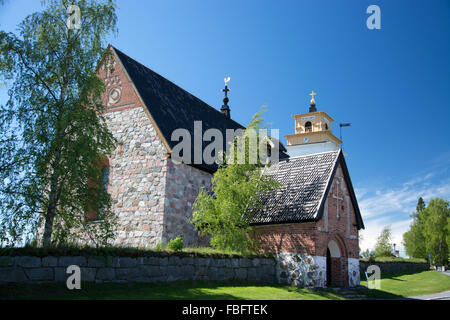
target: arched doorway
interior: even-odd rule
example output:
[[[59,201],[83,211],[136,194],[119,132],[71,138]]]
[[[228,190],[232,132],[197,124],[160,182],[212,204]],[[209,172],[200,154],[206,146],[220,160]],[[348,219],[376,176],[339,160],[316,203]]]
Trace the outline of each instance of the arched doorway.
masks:
[[[348,286],[347,263],[345,248],[338,239],[334,239],[329,241],[327,248],[326,259],[327,257],[327,286]]]

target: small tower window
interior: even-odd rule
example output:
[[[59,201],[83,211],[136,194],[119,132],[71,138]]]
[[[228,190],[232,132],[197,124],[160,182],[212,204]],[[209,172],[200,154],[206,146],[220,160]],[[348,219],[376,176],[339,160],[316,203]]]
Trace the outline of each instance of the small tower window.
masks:
[[[328,125],[329,124],[325,123],[325,130],[326,130],[330,129],[328,127]]]
[[[109,165],[105,165],[102,169],[101,171],[102,179],[102,187],[106,192],[108,191],[109,175]]]
[[[310,121],[307,121],[305,124],[305,132],[312,132],[312,125]]]

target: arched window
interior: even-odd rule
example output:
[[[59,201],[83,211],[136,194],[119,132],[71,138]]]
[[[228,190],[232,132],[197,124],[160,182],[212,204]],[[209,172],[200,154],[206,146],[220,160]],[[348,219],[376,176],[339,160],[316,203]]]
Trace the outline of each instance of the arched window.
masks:
[[[312,125],[310,121],[307,121],[305,124],[305,132],[312,132]]]
[[[327,123],[325,123],[325,130],[328,130],[329,128]]]
[[[101,164],[103,165],[101,169],[101,181],[100,179],[101,187],[102,191],[107,192],[108,192],[109,180],[109,175],[110,171],[109,160],[107,159]],[[96,218],[96,220],[100,220],[104,219],[105,212],[104,208],[100,208],[97,213]]]
[[[109,177],[109,171],[110,169],[108,164],[107,164],[102,168],[101,173],[102,189],[106,191],[106,192],[108,191]]]

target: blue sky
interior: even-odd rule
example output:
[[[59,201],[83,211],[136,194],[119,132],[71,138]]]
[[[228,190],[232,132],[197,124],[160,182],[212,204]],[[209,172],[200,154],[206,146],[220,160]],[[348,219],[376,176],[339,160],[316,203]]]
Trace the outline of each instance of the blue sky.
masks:
[[[318,109],[328,112],[335,120],[333,131],[339,137],[338,122],[350,122],[352,126],[344,129],[343,139],[347,162],[366,226],[362,248],[372,247],[383,225],[391,225],[398,248],[403,234],[407,229],[418,197],[423,196],[426,201],[435,195],[450,199],[450,129],[450,2],[446,0],[414,1],[367,1],[361,0],[321,1],[249,1],[178,1],[118,0],[119,34],[110,40],[113,45],[216,108],[221,106],[223,78],[231,75],[229,98],[232,118],[245,125],[264,103],[269,107],[265,119],[284,136],[294,131],[293,114],[307,112],[311,90],[317,92],[316,101]],[[6,4],[0,8],[0,29],[11,31],[28,14],[40,9],[40,0],[6,0]],[[373,3],[381,8],[381,30],[369,30],[366,26],[366,8]],[[5,101],[5,89],[0,92],[0,101]]]

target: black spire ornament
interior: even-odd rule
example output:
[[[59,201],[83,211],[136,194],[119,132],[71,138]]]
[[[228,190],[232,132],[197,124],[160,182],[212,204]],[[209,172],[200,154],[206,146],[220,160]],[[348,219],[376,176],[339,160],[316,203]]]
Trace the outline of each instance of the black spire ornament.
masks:
[[[230,109],[228,105],[229,100],[227,96],[227,94],[230,90],[227,85],[230,80],[230,77],[224,79],[225,84],[225,88],[221,90],[221,91],[225,93],[225,96],[223,100],[224,104],[221,108],[221,112],[228,118],[230,118]]]

